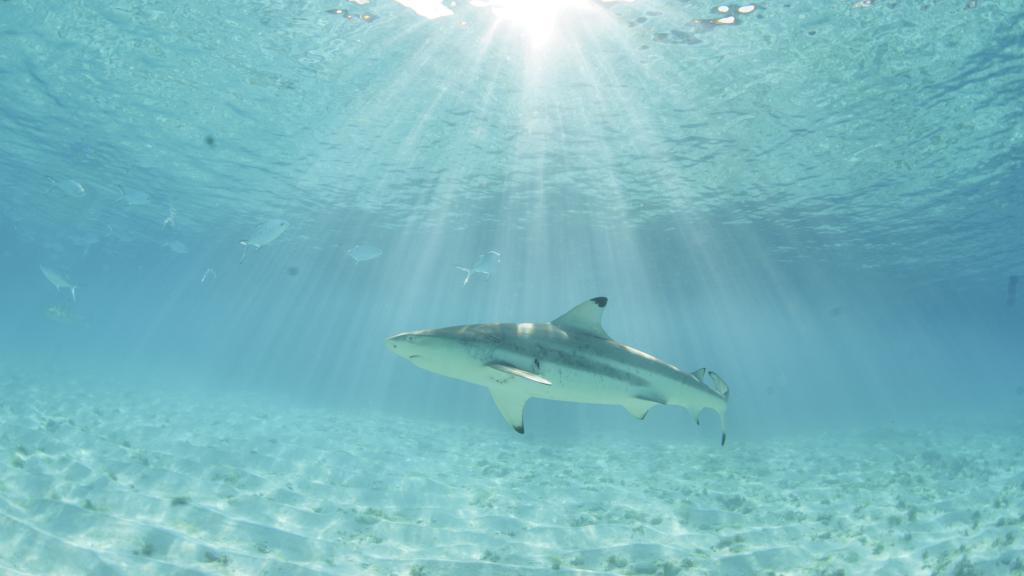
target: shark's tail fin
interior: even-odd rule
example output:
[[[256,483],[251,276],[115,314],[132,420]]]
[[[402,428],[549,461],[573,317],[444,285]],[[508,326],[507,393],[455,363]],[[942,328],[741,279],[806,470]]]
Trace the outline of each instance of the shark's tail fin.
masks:
[[[721,428],[722,432],[721,439],[721,446],[725,446],[727,435],[727,431],[725,417],[725,413],[724,411],[720,413]]]
[[[717,393],[727,402],[729,398],[730,392],[729,387],[721,377],[715,371],[708,371],[708,375],[711,381],[711,389]],[[723,447],[726,441],[727,433],[725,414],[726,412],[726,406],[724,403],[718,412],[720,417],[722,433],[721,444]]]
[[[473,273],[471,269],[459,266],[455,267],[466,274],[463,285],[467,285]]]
[[[728,386],[722,378],[714,371],[709,371],[708,375],[711,381],[710,388],[727,400],[728,400],[730,392]]]

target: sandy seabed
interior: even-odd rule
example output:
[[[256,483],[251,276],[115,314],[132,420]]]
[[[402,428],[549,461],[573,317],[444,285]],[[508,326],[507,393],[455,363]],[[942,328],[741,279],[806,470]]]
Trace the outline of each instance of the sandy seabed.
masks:
[[[281,409],[268,400],[89,390],[81,386],[44,386],[0,379],[0,574],[90,575],[111,574],[311,575],[316,574],[424,575],[607,574],[672,575],[863,574],[1024,575],[1024,435],[1017,431],[960,434],[884,431],[753,442],[736,440],[724,449],[695,442],[661,444],[601,437],[557,442],[453,423],[306,409]]]

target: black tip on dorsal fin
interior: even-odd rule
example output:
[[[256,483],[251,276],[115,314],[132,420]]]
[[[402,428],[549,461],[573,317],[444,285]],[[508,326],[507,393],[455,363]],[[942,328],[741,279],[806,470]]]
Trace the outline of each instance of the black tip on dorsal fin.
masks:
[[[603,308],[607,305],[608,300],[607,297],[598,297],[592,298],[592,300],[598,307]]]

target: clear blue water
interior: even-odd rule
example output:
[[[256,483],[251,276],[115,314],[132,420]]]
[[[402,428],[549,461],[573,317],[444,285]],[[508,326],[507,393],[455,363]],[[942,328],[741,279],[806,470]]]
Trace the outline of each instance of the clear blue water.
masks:
[[[1024,268],[1024,1],[770,2],[719,26],[714,2],[522,3],[497,8],[458,3],[452,15],[429,20],[397,2],[40,2],[5,0],[0,12],[0,384],[102,393],[129,388],[145,398],[176,391],[198,404],[260,398],[279,408],[443,426],[467,435],[494,434],[494,444],[592,454],[610,437],[646,448],[716,445],[717,423],[697,428],[683,410],[660,407],[640,423],[617,407],[530,401],[527,436],[512,434],[483,389],[418,370],[386,350],[382,340],[398,331],[480,322],[549,321],[590,296],[609,297],[604,327],[612,337],[688,370],[711,366],[730,382],[730,448],[870,432],[898,442],[902,429],[955,442],[991,432],[1019,439],[1024,411],[1024,287],[1012,284]],[[282,236],[240,261],[244,240],[273,218],[290,222]],[[495,273],[463,284],[462,267],[492,248],[503,255]],[[819,566],[799,552],[774,569],[812,574]],[[360,242],[381,248],[382,256],[357,264],[345,252]],[[77,284],[75,299],[40,274],[42,264]],[[12,452],[21,424],[0,425],[0,452]],[[952,569],[928,564],[917,549],[916,560],[891,573]],[[42,568],[7,560],[11,573],[42,573]],[[381,572],[414,573],[420,566],[396,561]],[[587,569],[642,574],[603,560]],[[9,414],[27,414],[16,395],[8,397]],[[1018,443],[1006,456],[1011,468],[1024,459]],[[728,573],[732,564],[709,564],[704,573]],[[1013,557],[978,572],[1010,570]]]

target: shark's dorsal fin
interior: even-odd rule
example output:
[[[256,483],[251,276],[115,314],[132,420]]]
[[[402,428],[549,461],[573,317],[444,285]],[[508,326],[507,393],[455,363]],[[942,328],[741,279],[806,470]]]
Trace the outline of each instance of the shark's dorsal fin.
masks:
[[[490,390],[493,400],[504,418],[518,433],[523,434],[525,430],[523,420],[523,415],[525,404],[529,396],[518,392],[504,389],[492,388]]]
[[[595,297],[580,304],[554,320],[552,324],[567,331],[579,332],[605,339],[610,339],[604,330],[601,323],[604,309],[608,301],[606,297]]]

